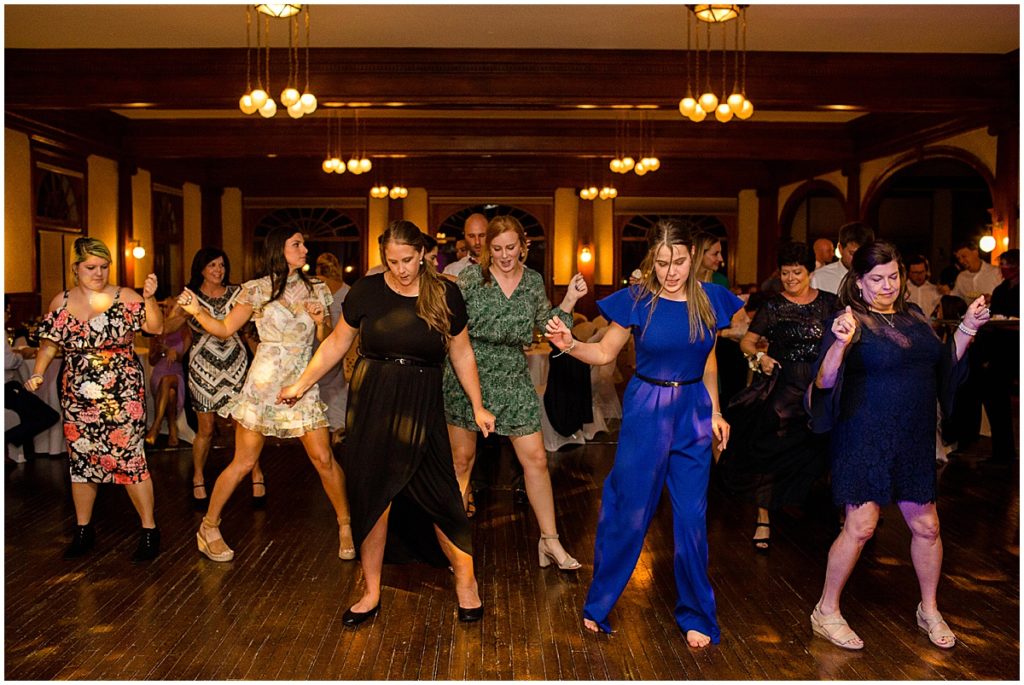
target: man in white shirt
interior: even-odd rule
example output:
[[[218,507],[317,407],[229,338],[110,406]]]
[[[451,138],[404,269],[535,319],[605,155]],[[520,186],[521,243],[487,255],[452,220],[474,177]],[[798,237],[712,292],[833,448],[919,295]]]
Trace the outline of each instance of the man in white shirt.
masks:
[[[981,295],[991,295],[996,286],[1003,281],[999,268],[981,259],[978,245],[973,241],[964,241],[957,246],[954,255],[963,269],[958,276],[951,294],[960,297],[970,304]]]
[[[929,281],[930,275],[930,265],[928,259],[921,254],[911,255],[906,261],[908,294],[907,301],[918,305],[926,316],[932,316],[942,296],[937,286]]]
[[[465,267],[478,262],[486,234],[488,220],[483,214],[475,213],[467,217],[464,226],[464,237],[469,253],[464,257],[448,265],[444,270],[445,275],[457,276]]]
[[[853,222],[841,226],[839,230],[838,241],[840,252],[840,260],[816,269],[811,276],[811,287],[837,295],[839,287],[849,268],[854,254],[860,246],[874,239],[874,230],[862,222]]]

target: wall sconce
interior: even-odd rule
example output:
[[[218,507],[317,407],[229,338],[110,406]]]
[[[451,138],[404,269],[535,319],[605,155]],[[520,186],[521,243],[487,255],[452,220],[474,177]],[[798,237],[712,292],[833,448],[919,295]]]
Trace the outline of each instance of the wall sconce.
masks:
[[[990,252],[995,249],[997,243],[995,238],[991,235],[983,235],[979,240],[979,248],[984,252]]]
[[[593,258],[592,250],[586,246],[581,249],[579,258],[580,262],[586,264],[591,262]]]
[[[130,249],[129,252],[136,260],[140,260],[146,257],[146,250],[139,241],[129,241],[128,245]]]

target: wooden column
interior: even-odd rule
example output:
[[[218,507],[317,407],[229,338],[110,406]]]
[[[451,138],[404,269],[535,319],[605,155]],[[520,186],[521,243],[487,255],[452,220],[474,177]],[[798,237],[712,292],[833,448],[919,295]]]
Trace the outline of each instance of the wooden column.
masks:
[[[1005,249],[1001,241],[1004,236],[1009,238],[1009,248],[1019,247],[1018,223],[1019,219],[1019,121],[1004,121],[1000,126],[991,128],[989,133],[997,136],[997,149],[995,183],[995,190],[993,200],[993,234],[997,241],[997,246],[993,253],[994,260]]]
[[[757,189],[758,205],[758,235],[757,278],[759,284],[765,280],[776,268],[780,230],[778,219],[778,187]]]
[[[861,221],[860,163],[856,162],[850,162],[843,165],[841,173],[847,179],[846,212],[847,222]]]

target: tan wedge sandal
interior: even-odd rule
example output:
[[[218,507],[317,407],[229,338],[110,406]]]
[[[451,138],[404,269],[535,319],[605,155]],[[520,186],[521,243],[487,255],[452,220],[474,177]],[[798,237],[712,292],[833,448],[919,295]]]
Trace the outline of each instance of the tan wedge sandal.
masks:
[[[826,615],[821,612],[819,605],[816,605],[810,616],[810,620],[813,633],[838,647],[849,650],[859,650],[864,648],[864,643],[859,637],[849,626],[847,622],[838,611],[833,614]]]
[[[217,530],[221,521],[212,521],[204,516],[200,527],[196,534],[199,551],[213,561],[218,562],[224,562],[231,561],[234,556],[234,552],[228,547],[218,531],[218,537],[210,540],[204,533],[204,526],[209,529]]]
[[[918,627],[927,634],[930,641],[936,646],[943,649],[949,649],[955,646],[957,638],[941,615],[937,613],[934,617],[927,617],[922,612],[922,605],[919,603],[916,610],[916,618]]]

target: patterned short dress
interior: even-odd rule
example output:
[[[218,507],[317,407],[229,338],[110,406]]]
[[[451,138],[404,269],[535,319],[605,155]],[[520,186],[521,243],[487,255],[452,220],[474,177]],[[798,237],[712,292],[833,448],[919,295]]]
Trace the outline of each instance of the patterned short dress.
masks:
[[[205,332],[193,319],[188,322],[193,331],[194,342],[189,354],[188,380],[193,409],[200,413],[217,411],[240,392],[245,380],[248,360],[245,353],[244,344],[237,332],[225,340]],[[239,285],[229,285],[221,297],[211,297],[197,290],[196,295],[200,305],[213,317],[219,320],[224,319],[241,293]]]
[[[39,337],[49,340],[63,349],[65,360],[61,378],[64,431],[69,453],[71,481],[75,483],[99,483],[134,484],[150,478],[143,447],[146,424],[145,388],[143,368],[134,349],[135,333],[141,330],[146,317],[143,302],[126,303],[121,300],[119,287],[110,308],[86,321],[76,319],[67,308],[68,294],[66,290],[60,307],[46,315],[38,329]]]
[[[471,265],[460,273],[458,283],[464,297],[469,317],[468,331],[478,367],[484,406],[496,416],[495,433],[514,437],[532,434],[541,431],[540,402],[530,376],[524,349],[531,345],[534,327],[544,330],[547,320],[557,315],[571,328],[573,324],[572,315],[550,305],[541,274],[525,266],[522,278],[510,297],[506,297],[501,288],[493,279],[485,285],[479,265]],[[471,406],[451,365],[447,361],[443,381],[446,419],[449,424],[473,431],[478,431]]]
[[[312,345],[316,332],[316,325],[305,309],[305,302],[319,302],[327,312],[333,299],[324,282],[314,279],[312,293],[296,273],[288,279],[283,295],[271,302],[271,280],[269,276],[244,283],[237,304],[249,304],[253,309],[253,317],[259,333],[260,343],[240,393],[225,403],[217,412],[222,416],[232,418],[246,429],[265,435],[285,438],[298,437],[315,429],[327,427],[326,406],[320,399],[318,386],[312,386],[295,405],[277,404],[276,399],[281,388],[296,381],[304,370],[311,356]]]

